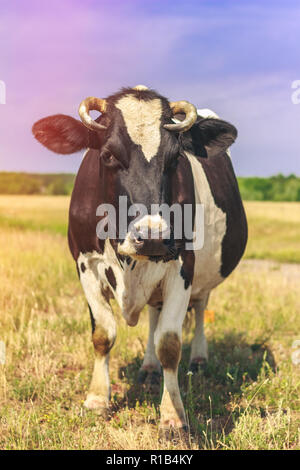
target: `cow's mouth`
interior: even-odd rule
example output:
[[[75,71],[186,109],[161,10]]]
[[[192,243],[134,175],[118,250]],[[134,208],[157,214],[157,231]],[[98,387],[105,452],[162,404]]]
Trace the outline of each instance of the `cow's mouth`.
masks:
[[[172,260],[177,258],[179,253],[179,247],[175,245],[173,241],[167,240],[143,240],[145,241],[138,240],[138,243],[131,239],[126,239],[123,241],[118,243],[118,253],[122,255],[131,257],[132,259],[141,260],[147,260],[155,262]]]
[[[153,255],[148,257],[149,261],[157,262],[161,261],[165,262],[170,261],[176,259],[177,259],[179,253],[177,250],[176,253],[170,252],[165,255],[159,255],[153,256]]]

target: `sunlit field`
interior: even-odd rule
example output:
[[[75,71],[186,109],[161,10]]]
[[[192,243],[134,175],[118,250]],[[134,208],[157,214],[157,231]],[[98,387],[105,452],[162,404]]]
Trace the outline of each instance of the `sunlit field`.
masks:
[[[300,263],[300,203],[296,202],[270,202],[264,201],[258,202],[245,202],[249,226],[249,239],[245,257],[251,258],[264,259],[272,259],[283,262]]]
[[[249,238],[245,258],[256,259],[270,259],[281,262],[300,263],[300,202],[274,202],[256,201],[252,202],[246,201],[245,205],[249,227]],[[0,228],[15,228],[24,231],[44,231],[55,234],[66,235],[68,214],[69,196],[0,196]]]
[[[159,441],[158,423],[161,387],[151,391],[137,383],[137,374],[142,360],[147,338],[147,313],[143,311],[139,324],[133,328],[127,326],[115,304],[114,309],[118,322],[118,337],[111,354],[112,403],[110,418],[106,421],[82,407],[89,384],[93,365],[90,321],[86,303],[66,241],[66,226],[69,198],[62,196],[0,196],[0,338],[6,345],[6,364],[0,366],[0,449],[183,449],[299,449],[300,389],[299,367],[291,359],[294,341],[300,338],[300,296],[300,203],[247,202],[246,206],[249,222],[249,240],[246,259],[229,278],[212,293],[208,309],[215,311],[206,324],[210,358],[206,367],[197,374],[188,374],[189,341],[194,327],[192,315],[187,318],[184,331],[184,343],[179,375],[179,380],[191,431],[190,443]]]

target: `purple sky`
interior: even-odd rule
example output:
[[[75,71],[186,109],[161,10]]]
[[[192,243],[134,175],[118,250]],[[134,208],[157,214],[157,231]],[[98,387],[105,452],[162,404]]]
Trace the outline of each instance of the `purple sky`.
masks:
[[[231,150],[236,174],[243,176],[255,175],[266,176],[280,172],[300,174],[300,105],[291,104],[292,82],[300,79],[300,5],[298,1],[227,0],[221,1],[207,0],[83,0],[0,0],[0,79],[6,83],[6,104],[0,104],[0,171],[63,172],[76,172],[83,155],[61,156],[53,154],[35,141],[31,134],[31,125],[45,115],[63,113],[77,117],[77,108],[82,99],[91,95],[104,97],[124,86],[133,86],[142,83],[157,90],[171,100],[186,99],[201,107],[210,107],[223,118],[235,124],[239,131],[239,138]]]

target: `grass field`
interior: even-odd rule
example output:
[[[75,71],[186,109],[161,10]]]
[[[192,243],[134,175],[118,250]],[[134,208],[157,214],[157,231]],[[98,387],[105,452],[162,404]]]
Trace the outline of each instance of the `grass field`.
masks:
[[[93,351],[88,310],[66,242],[67,197],[27,196],[0,196],[0,339],[6,343],[6,365],[0,365],[0,449],[146,449],[185,448],[185,444],[161,443],[158,438],[158,428],[160,392],[154,393],[137,384],[137,373],[143,357],[147,336],[147,315],[144,311],[138,324],[134,329],[127,326],[115,304],[114,308],[118,321],[118,337],[111,354],[112,403],[110,420],[105,421],[82,407],[93,367]],[[193,328],[193,318],[187,318],[184,333],[184,343],[179,379],[191,429],[190,448],[195,449],[299,449],[300,402],[299,398],[300,380],[299,366],[294,365],[291,360],[293,341],[300,337],[299,298],[300,269],[297,264],[287,265],[279,262],[300,262],[300,203],[286,203],[248,202],[246,206],[249,222],[249,242],[244,263],[211,296],[209,308],[215,312],[214,321],[206,324],[210,358],[207,367],[197,375],[187,375],[189,344]],[[259,262],[268,258],[273,262]]]

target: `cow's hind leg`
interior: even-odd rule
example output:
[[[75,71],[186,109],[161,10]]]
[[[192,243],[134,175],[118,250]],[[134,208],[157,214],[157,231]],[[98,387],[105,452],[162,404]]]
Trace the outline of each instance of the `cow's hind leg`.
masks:
[[[95,410],[99,414],[106,416],[108,410],[110,395],[109,366],[109,352],[114,343],[116,335],[116,325],[109,302],[105,295],[101,290],[101,286],[98,277],[96,260],[91,259],[84,255],[81,255],[78,264],[80,272],[80,279],[89,305],[92,324],[92,340],[94,345],[95,357],[94,369],[90,386],[87,397],[83,405],[87,408]]]
[[[208,302],[209,294],[207,294],[203,299],[195,301],[193,306],[195,311],[195,331],[194,336],[191,347],[190,366],[190,370],[193,372],[197,372],[199,367],[207,362],[208,356],[208,352],[207,343],[204,330],[204,313]]]
[[[156,355],[154,341],[154,334],[156,329],[160,311],[154,307],[148,306],[149,322],[149,330],[148,341],[144,358],[143,363],[139,372],[138,379],[139,383],[144,383],[151,387],[154,386],[159,385],[160,381],[161,372],[161,368],[160,363]]]

